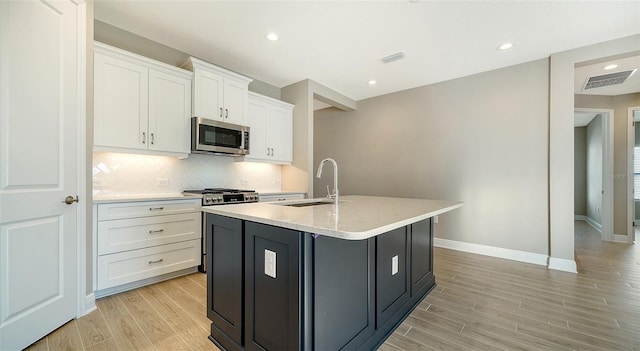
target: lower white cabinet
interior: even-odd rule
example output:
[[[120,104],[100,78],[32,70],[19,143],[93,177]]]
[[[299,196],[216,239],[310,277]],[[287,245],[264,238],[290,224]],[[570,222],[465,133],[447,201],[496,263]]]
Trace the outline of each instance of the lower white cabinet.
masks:
[[[96,235],[94,239],[96,256],[96,283],[97,296],[102,296],[123,290],[153,282],[153,278],[190,268],[194,268],[201,264],[201,241],[202,233],[200,199],[109,203],[95,205],[95,219],[94,228]]]
[[[97,268],[98,278],[98,289],[100,290],[153,277],[183,269],[198,266],[200,263],[200,241],[199,239],[136,250],[120,252],[114,254],[98,256],[98,264]]]

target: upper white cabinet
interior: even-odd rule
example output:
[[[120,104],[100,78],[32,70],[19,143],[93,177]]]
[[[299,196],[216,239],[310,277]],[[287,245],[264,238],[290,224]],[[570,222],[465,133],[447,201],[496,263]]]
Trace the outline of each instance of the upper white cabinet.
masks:
[[[247,125],[247,100],[248,86],[252,79],[246,77],[211,64],[193,57],[190,57],[181,67],[193,70],[193,79],[192,86],[193,92],[192,101],[193,115],[198,117],[227,122],[242,125]]]
[[[293,111],[293,105],[255,93],[249,91],[249,116],[248,120],[250,129],[250,154],[245,156],[245,160],[266,161],[277,163],[292,163]]]
[[[191,105],[191,72],[156,61],[97,42],[94,45],[94,146],[96,150],[163,154],[167,155],[184,156],[189,152]]]

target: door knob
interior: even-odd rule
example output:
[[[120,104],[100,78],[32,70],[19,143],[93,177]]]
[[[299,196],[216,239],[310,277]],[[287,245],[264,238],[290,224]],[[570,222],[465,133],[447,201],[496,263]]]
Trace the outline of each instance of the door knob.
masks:
[[[63,202],[69,205],[73,204],[75,202],[79,202],[79,199],[77,194],[75,198],[72,196],[67,196]]]

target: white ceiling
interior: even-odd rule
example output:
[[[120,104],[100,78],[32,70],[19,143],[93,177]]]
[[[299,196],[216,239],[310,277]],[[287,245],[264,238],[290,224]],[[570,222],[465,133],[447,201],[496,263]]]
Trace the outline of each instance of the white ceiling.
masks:
[[[145,0],[133,1],[95,0],[96,19],[276,86],[281,87],[309,78],[357,100],[465,76],[547,57],[553,53],[640,33],[640,1],[350,1],[187,1]],[[406,53],[406,59],[388,64],[381,63],[379,58],[398,51]],[[266,41],[265,34],[276,31],[281,40],[274,42]],[[513,42],[514,48],[503,52],[495,49],[504,42]],[[373,79],[379,83],[372,87],[366,83]]]

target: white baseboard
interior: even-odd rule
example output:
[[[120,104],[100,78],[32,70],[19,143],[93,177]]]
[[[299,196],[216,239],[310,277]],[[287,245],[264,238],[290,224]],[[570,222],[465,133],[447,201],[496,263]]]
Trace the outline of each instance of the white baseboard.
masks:
[[[80,316],[78,316],[78,318],[88,314],[92,312],[97,309],[95,302],[95,295],[94,293],[90,293],[85,297],[84,308],[84,313]]]
[[[469,243],[444,239],[438,238],[434,238],[434,246],[472,253],[522,262],[540,265],[547,266],[548,255],[515,250]]]
[[[549,261],[548,268],[550,269],[568,272],[573,273],[577,273],[577,266],[574,260],[563,259],[551,257],[549,257]]]
[[[599,232],[602,233],[602,225],[589,217],[586,217],[586,222]]]
[[[613,242],[624,243],[629,243],[629,238],[627,235],[615,234],[614,235]]]
[[[574,215],[574,220],[579,220],[587,222],[590,225],[599,232],[602,233],[602,225],[593,219],[587,216],[583,215]]]

